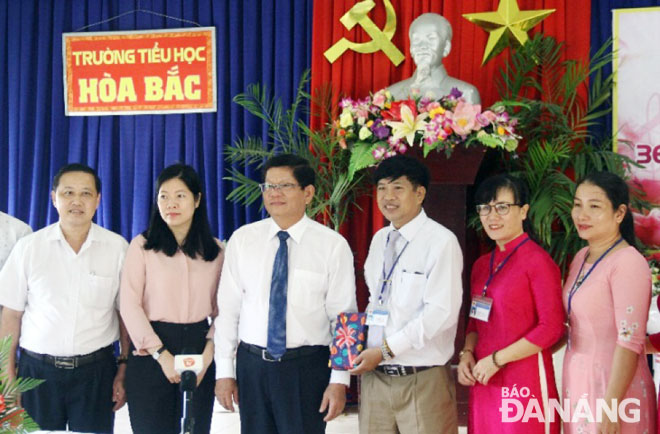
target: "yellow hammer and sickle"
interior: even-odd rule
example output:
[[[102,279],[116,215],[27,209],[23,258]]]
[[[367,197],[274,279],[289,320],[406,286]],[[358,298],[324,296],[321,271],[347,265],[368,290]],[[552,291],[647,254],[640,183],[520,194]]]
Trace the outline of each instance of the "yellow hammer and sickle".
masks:
[[[390,0],[383,0],[386,10],[386,23],[382,32],[371,19],[367,15],[375,5],[374,0],[366,0],[357,3],[350,10],[344,14],[340,20],[345,27],[350,30],[358,23],[372,39],[368,42],[360,43],[353,42],[343,38],[337,42],[324,53],[325,57],[332,63],[344,53],[348,49],[361,53],[373,53],[381,49],[396,67],[404,60],[405,56],[391,41],[396,29],[396,13],[392,5]]]

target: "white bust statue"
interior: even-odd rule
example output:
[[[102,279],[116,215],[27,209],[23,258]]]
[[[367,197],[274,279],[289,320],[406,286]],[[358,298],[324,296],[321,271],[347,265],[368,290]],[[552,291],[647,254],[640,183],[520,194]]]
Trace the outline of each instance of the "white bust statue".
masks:
[[[392,84],[388,89],[396,100],[407,99],[413,90],[418,91],[421,96],[432,94],[435,99],[450,94],[452,88],[456,88],[461,91],[466,101],[475,104],[480,104],[480,95],[475,86],[465,82],[449,76],[441,61],[449,54],[451,49],[452,28],[448,20],[439,14],[431,13],[425,13],[416,18],[411,24],[409,29],[410,49],[411,55],[416,65],[416,70],[411,78]]]

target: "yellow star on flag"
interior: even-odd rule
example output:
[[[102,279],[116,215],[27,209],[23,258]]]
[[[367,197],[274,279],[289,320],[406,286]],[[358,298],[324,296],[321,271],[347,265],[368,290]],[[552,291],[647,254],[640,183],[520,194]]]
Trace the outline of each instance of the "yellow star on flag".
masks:
[[[555,9],[531,10],[520,11],[517,0],[500,0],[498,7],[496,12],[484,12],[480,13],[464,14],[463,17],[490,33],[483,56],[482,65],[502,51],[507,46],[512,42],[517,42],[522,46],[529,40],[527,32],[555,11]]]

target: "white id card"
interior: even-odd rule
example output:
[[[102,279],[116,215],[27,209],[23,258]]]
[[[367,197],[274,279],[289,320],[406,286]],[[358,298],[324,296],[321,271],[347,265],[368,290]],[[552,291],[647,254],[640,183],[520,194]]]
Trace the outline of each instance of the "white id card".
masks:
[[[389,314],[387,310],[380,308],[382,309],[367,309],[367,317],[366,324],[370,326],[386,326]]]
[[[493,299],[483,296],[475,296],[472,300],[470,312],[470,317],[486,322],[487,322],[490,314],[493,302]]]

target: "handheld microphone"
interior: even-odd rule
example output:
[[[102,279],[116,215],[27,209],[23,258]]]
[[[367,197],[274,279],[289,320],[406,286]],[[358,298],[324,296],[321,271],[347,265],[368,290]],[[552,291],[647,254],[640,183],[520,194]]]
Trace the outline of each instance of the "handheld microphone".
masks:
[[[175,355],[174,360],[174,365],[175,371],[181,375],[180,389],[184,396],[183,403],[183,409],[181,421],[181,434],[192,434],[194,431],[194,419],[190,413],[193,400],[192,396],[197,384],[197,375],[202,372],[203,364],[203,356],[200,354],[190,354],[185,348],[183,354]]]

